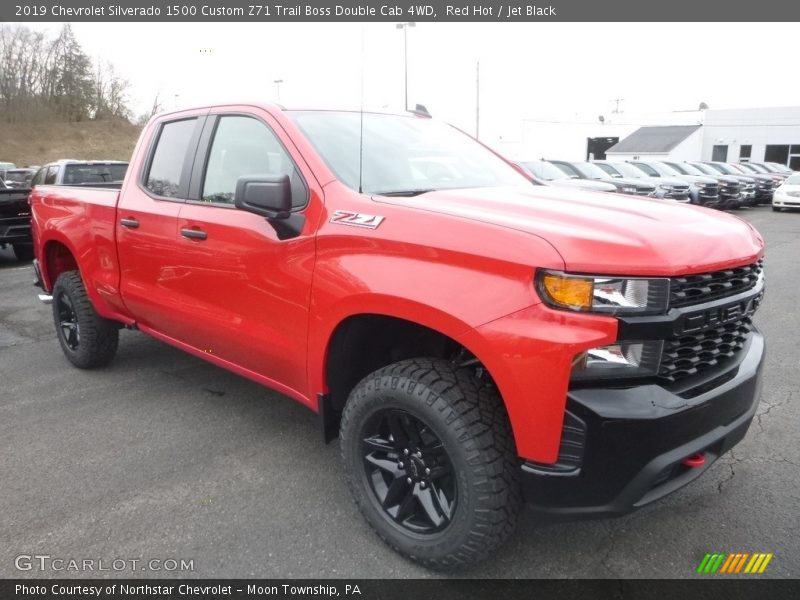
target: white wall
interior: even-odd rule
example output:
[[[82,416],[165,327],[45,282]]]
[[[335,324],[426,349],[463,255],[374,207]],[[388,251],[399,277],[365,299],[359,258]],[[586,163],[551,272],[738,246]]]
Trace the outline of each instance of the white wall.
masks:
[[[642,126],[651,125],[690,125],[702,123],[704,111],[684,111],[653,113],[625,113],[604,115],[604,122],[600,122],[598,114],[570,114],[557,112],[543,113],[508,126],[501,136],[490,140],[482,138],[507,157],[517,160],[530,160],[545,158],[581,161],[586,159],[587,143],[588,138],[613,137],[623,139]]]
[[[702,160],[711,160],[714,145],[728,145],[728,161],[738,161],[740,154],[740,146],[745,145],[752,145],[751,161],[763,161],[766,146],[773,144],[800,145],[800,107],[724,110],[707,110],[706,115],[702,155]]]
[[[625,125],[578,123],[553,123],[528,120],[522,122],[522,136],[514,150],[512,158],[520,160],[557,159],[576,161],[586,160],[587,142],[588,138],[601,137],[617,137],[621,139],[634,131],[638,126]]]

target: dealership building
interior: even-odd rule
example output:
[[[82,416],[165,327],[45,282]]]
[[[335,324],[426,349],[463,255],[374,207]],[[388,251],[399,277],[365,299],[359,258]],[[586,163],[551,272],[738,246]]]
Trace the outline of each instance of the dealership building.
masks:
[[[781,163],[800,171],[800,107],[764,108],[685,111],[648,115],[617,115],[613,118],[539,119],[523,120],[519,139],[500,138],[498,145],[501,151],[520,160],[544,159],[586,160],[607,158],[611,160],[713,160],[733,162],[762,161]]]

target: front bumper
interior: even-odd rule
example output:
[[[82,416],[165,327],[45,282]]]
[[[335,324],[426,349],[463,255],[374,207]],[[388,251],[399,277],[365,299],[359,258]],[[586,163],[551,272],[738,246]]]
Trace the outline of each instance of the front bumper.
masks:
[[[742,350],[736,362],[718,370],[705,372],[700,380],[667,387],[655,384],[623,388],[598,388],[569,391],[562,450],[570,459],[550,466],[526,462],[521,466],[523,489],[526,499],[536,512],[570,518],[620,515],[646,505],[667,495],[697,478],[720,456],[729,450],[743,438],[756,412],[760,390],[765,347],[762,335],[754,330],[747,347]],[[682,460],[697,453],[704,453],[706,463],[700,467],[684,466]]]
[[[30,218],[21,218],[13,217],[11,218],[0,218],[0,243],[17,244],[32,244]]]
[[[800,208],[800,197],[794,196],[790,196],[784,193],[776,193],[772,200],[772,205],[777,207],[788,208]]]

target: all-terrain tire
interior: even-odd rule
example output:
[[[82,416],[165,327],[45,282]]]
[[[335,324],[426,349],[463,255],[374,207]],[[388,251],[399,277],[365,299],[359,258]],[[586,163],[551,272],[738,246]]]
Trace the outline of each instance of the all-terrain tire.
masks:
[[[468,369],[459,369],[446,360],[421,358],[398,362],[368,375],[353,390],[344,409],[340,427],[341,450],[348,484],[358,508],[383,540],[399,553],[429,568],[452,569],[477,563],[497,549],[513,531],[523,502],[519,482],[519,463],[506,410],[496,388],[481,381]],[[370,446],[365,441],[371,430],[369,426],[383,415],[410,414],[409,420],[418,423],[427,436],[436,435],[452,468],[449,482],[455,498],[446,526],[437,531],[423,534],[409,530],[385,509],[374,484],[376,476],[367,457]],[[391,452],[382,456],[403,463],[402,448],[395,459]],[[423,483],[414,483],[416,492],[425,492],[418,487]],[[423,504],[417,497],[418,509]]]
[[[119,336],[119,324],[99,316],[95,311],[88,297],[83,283],[78,271],[68,271],[59,275],[52,292],[53,300],[52,304],[54,322],[59,342],[66,356],[75,367],[86,369],[105,366],[111,362],[117,352]]]

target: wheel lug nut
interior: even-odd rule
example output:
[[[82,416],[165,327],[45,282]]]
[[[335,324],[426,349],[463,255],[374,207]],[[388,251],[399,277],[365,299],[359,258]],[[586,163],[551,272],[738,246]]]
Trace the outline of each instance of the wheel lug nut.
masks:
[[[415,455],[417,458],[421,458],[422,456],[422,455],[421,451],[417,451],[415,454]]]
[[[411,484],[413,480],[412,479],[411,477],[408,477],[406,480],[408,484]]]
[[[401,469],[403,469],[405,466],[403,462],[402,461],[398,463],[398,467]]]
[[[427,482],[423,481],[420,483],[420,487],[424,489],[425,487],[426,489],[426,483]]]
[[[409,453],[409,448],[408,450],[407,448],[403,450],[404,455],[408,455]]]
[[[425,469],[425,474],[428,475],[430,475],[431,471],[430,467]]]

